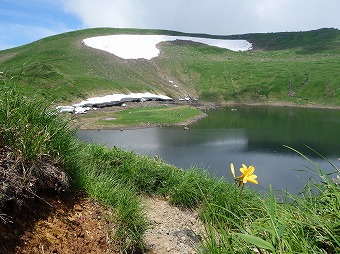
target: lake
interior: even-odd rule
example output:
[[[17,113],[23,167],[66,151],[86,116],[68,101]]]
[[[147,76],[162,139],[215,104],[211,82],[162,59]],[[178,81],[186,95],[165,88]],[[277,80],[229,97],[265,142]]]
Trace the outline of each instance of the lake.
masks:
[[[196,166],[207,170],[218,177],[224,177],[232,181],[229,164],[233,162],[238,176],[240,164],[253,165],[258,176],[259,185],[251,188],[268,190],[270,184],[277,190],[287,190],[293,193],[297,193],[312,174],[300,171],[314,166],[299,155],[284,146],[286,145],[300,151],[317,163],[327,172],[335,171],[330,164],[305,146],[309,146],[322,155],[339,168],[340,148],[340,110],[285,107],[253,107],[245,106],[233,111],[229,108],[209,111],[207,117],[192,125],[186,130],[181,127],[171,127],[125,130],[82,130],[77,133],[77,137],[83,141],[103,144],[110,148],[114,146],[152,157],[158,156],[168,163],[186,169]]]

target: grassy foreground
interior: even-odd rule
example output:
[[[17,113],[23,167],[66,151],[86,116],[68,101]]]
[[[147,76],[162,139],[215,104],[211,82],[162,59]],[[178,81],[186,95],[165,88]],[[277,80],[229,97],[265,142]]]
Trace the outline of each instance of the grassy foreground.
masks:
[[[216,179],[201,169],[182,170],[167,164],[156,158],[152,159],[115,148],[109,149],[102,146],[83,144],[74,139],[74,129],[43,103],[30,100],[17,93],[13,88],[8,89],[9,81],[3,80],[1,84],[0,103],[0,142],[2,153],[6,152],[17,158],[19,163],[12,168],[0,165],[0,174],[2,186],[0,190],[0,212],[1,223],[6,223],[10,218],[2,212],[8,200],[28,202],[26,195],[12,196],[13,174],[21,181],[21,192],[34,194],[42,189],[49,190],[55,185],[38,184],[40,180],[49,179],[51,183],[58,183],[66,189],[68,181],[75,188],[85,191],[88,195],[113,208],[113,216],[116,226],[111,240],[116,241],[123,253],[131,253],[138,250],[143,250],[143,235],[148,226],[140,200],[140,195],[167,195],[171,204],[185,208],[200,208],[200,216],[206,227],[205,238],[198,252],[207,253],[338,253],[340,249],[340,187],[339,178],[334,180],[311,161],[311,170],[315,170],[318,179],[307,183],[305,190],[301,195],[297,196],[286,193],[286,200],[278,199],[275,192],[271,190],[266,194],[260,194],[246,187],[242,192],[237,186],[222,179]],[[67,181],[59,176],[66,172]],[[335,171],[339,175],[339,170],[333,165]],[[55,174],[50,173],[53,167]],[[29,186],[22,183],[33,183]]]

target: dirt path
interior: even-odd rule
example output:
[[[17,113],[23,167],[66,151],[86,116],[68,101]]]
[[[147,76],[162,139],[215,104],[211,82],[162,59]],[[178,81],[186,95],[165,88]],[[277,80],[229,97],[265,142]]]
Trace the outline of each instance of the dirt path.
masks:
[[[181,210],[176,207],[170,206],[166,200],[161,198],[145,198],[143,201],[146,207],[147,215],[146,215],[151,224],[150,228],[145,235],[145,242],[150,254],[163,253],[183,254],[188,253],[192,254],[197,252],[195,250],[202,239],[202,233],[205,229],[199,220],[197,211]]]
[[[109,240],[109,235],[114,227],[113,222],[108,219],[110,217],[111,211],[98,203],[80,194],[68,194],[58,197],[50,198],[46,197],[43,205],[35,206],[35,210],[26,211],[20,218],[5,226],[0,223],[0,253],[12,254],[41,253],[119,253],[113,242]],[[147,249],[146,253],[150,254],[175,253],[196,253],[195,248],[201,238],[203,227],[199,222],[197,212],[193,211],[183,211],[175,207],[169,205],[165,199],[158,198],[144,197],[141,202],[145,205],[146,215],[151,224],[145,235],[145,244]]]

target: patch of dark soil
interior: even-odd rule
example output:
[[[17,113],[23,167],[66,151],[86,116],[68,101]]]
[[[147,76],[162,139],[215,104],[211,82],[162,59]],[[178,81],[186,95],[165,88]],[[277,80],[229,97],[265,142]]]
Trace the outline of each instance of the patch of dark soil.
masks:
[[[0,253],[100,253],[115,253],[113,249],[113,245],[109,240],[109,234],[112,230],[113,226],[109,219],[111,216],[111,211],[80,193],[65,192],[58,195],[51,193],[40,198],[32,200],[30,206],[23,207],[20,211],[9,213],[12,218],[12,223],[0,224]]]

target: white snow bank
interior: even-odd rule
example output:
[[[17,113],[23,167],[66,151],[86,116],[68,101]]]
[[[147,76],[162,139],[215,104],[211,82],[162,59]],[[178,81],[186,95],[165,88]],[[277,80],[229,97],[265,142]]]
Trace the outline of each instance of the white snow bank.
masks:
[[[108,95],[101,97],[97,97],[89,98],[86,100],[71,106],[59,106],[55,108],[61,112],[68,112],[72,113],[79,114],[85,113],[85,111],[91,110],[95,107],[102,107],[123,104],[123,102],[138,101],[142,102],[151,100],[168,101],[172,101],[172,98],[164,95],[158,95],[150,93],[132,93],[128,94],[116,94]]]
[[[102,97],[98,97],[88,98],[88,99],[77,104],[72,105],[76,107],[81,107],[104,106],[118,104],[125,102],[131,101],[135,101],[156,100],[173,100],[170,97],[162,95],[158,95],[150,93],[131,93],[127,95],[125,94],[117,94],[107,95]]]
[[[200,43],[227,49],[234,51],[246,51],[252,49],[252,44],[245,40],[232,40],[214,39],[195,37],[178,36],[156,35],[127,35],[122,34],[116,35],[101,36],[88,38],[83,40],[83,43],[87,46],[105,51],[124,59],[137,59],[142,58],[150,60],[151,59],[158,56],[160,52],[156,46],[159,43],[165,41],[186,40]]]

